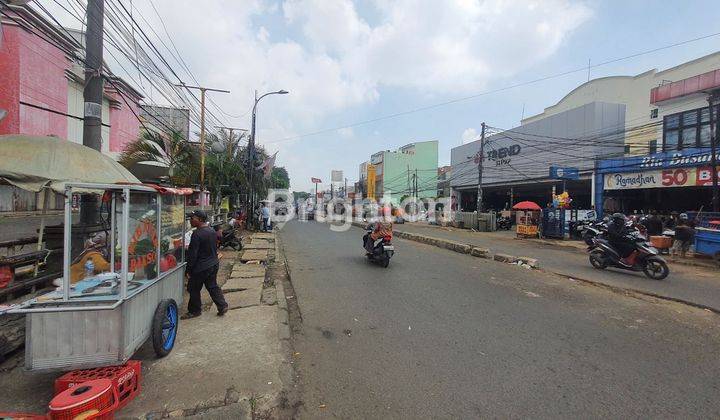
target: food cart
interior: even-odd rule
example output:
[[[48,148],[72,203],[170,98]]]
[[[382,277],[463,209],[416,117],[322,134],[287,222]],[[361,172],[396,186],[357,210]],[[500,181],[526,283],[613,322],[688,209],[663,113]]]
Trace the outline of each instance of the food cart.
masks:
[[[156,353],[160,357],[167,355],[173,348],[179,323],[178,309],[183,297],[184,273],[185,201],[183,196],[187,191],[140,184],[103,184],[68,182],[65,186],[63,273],[59,287],[55,290],[6,309],[9,314],[26,314],[26,330],[25,362],[27,370],[70,370],[123,364],[150,338]],[[94,237],[77,256],[73,255],[73,241],[79,238],[72,231],[81,227],[72,223],[72,196],[79,193],[100,196],[98,212],[107,229]],[[89,246],[93,252],[85,252]]]
[[[512,209],[516,211],[516,233],[517,237],[529,238],[530,237],[538,237],[539,233],[540,211],[541,210],[540,206],[533,202],[527,201],[523,201],[513,206]]]

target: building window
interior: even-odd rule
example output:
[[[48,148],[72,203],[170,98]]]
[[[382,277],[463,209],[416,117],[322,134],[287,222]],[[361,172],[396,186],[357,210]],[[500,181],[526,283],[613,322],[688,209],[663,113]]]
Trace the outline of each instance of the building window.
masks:
[[[663,151],[680,150],[684,148],[701,147],[706,147],[710,146],[710,118],[709,107],[706,107],[665,116],[663,123]],[[718,114],[719,105],[714,106],[713,118],[715,119]]]
[[[656,108],[654,109],[652,109],[650,113],[650,118],[653,119],[658,117],[658,109]]]
[[[648,144],[648,152],[649,154],[653,154],[657,153],[657,140],[650,140]]]
[[[627,145],[624,145],[624,152],[625,154],[629,154],[631,149],[630,145],[629,144],[625,144]]]

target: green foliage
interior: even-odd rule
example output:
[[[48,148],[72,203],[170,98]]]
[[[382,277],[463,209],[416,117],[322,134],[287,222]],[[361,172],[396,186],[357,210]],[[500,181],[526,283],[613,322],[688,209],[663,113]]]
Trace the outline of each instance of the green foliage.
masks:
[[[289,189],[290,183],[289,176],[287,170],[283,167],[274,167],[272,170],[270,180],[270,187],[277,189]]]
[[[161,134],[152,132],[144,131],[138,139],[128,144],[120,156],[119,161],[122,165],[128,168],[137,163],[145,163],[168,168],[168,174],[173,184],[180,185],[191,185],[198,182],[199,166],[200,161],[198,148],[184,138],[181,133],[176,131]]]

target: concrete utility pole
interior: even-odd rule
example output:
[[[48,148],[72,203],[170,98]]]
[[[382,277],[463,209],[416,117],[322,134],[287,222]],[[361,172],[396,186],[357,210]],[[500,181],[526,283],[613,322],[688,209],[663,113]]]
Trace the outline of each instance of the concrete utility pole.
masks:
[[[478,215],[478,227],[479,229],[480,213],[482,212],[483,198],[482,182],[483,178],[484,147],[485,143],[485,138],[486,124],[483,122],[481,125],[481,140],[479,153],[478,160],[478,177],[477,200],[476,208]]]
[[[711,162],[712,182],[712,198],[713,212],[720,212],[720,191],[718,188],[718,169],[717,154],[718,150],[717,139],[717,122],[713,113],[713,109],[720,98],[720,91],[715,91],[710,94],[708,98],[710,117]]]
[[[223,130],[228,130],[229,134],[228,138],[231,142],[233,137],[233,132],[236,130],[240,131],[244,133],[250,131],[247,129],[222,126],[214,126],[215,128]],[[228,153],[230,156],[231,150],[232,148],[228,147]],[[238,140],[238,142],[242,139],[243,135],[244,134],[241,134]]]
[[[201,125],[200,130],[200,162],[201,166],[200,171],[200,185],[203,190],[205,186],[204,182],[205,168],[205,95],[206,91],[226,93],[230,93],[231,91],[197,86],[190,86],[183,83],[175,86],[183,87],[189,90],[194,89],[200,90],[201,119],[200,123]]]
[[[87,27],[85,37],[85,85],[83,93],[84,99],[83,145],[101,152],[102,140],[102,118],[103,84],[102,70],[103,62],[103,36],[104,0],[89,0],[87,6]],[[97,196],[90,194],[83,194],[81,198],[81,208],[80,221],[81,225],[93,225],[97,223]]]

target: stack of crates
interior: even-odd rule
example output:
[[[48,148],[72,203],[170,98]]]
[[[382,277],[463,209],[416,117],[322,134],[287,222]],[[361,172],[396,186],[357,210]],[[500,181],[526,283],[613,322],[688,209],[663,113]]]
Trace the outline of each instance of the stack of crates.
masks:
[[[129,360],[125,365],[104,367],[72,371],[55,380],[55,395],[86,381],[101,379],[109,379],[116,391],[118,396],[118,409],[125,406],[138,395],[141,389],[141,361]]]

